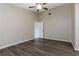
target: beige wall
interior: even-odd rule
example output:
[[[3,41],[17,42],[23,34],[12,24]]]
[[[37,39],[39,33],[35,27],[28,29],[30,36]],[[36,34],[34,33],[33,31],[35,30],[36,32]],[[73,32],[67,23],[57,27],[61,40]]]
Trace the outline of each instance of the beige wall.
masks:
[[[75,4],[72,4],[72,44],[75,50]]]
[[[65,4],[65,5],[58,7],[52,9],[46,12],[40,13],[39,16],[39,21],[43,21],[44,23],[44,37],[50,39],[63,41],[72,42],[72,5],[70,4]],[[52,14],[52,15],[49,16],[48,13],[49,12],[53,13]]]
[[[22,42],[27,41],[33,39],[34,35],[33,31],[34,33],[34,26],[33,28],[34,20],[36,20],[36,18],[32,12],[19,8],[8,4],[0,4],[0,48],[2,48],[16,44]]]

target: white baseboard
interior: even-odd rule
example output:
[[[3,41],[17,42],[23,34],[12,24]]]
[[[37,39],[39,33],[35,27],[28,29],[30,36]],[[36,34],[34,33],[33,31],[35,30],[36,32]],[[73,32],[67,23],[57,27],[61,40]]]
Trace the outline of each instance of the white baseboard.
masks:
[[[6,48],[12,46],[25,42],[32,40],[34,39],[28,39],[30,40],[19,41],[21,42],[14,43],[4,46],[0,47],[0,49]]]
[[[60,39],[55,39],[51,38],[47,38],[45,39],[54,40],[61,41],[73,43],[71,41],[67,41]]]
[[[75,48],[74,50],[79,51],[79,49]]]

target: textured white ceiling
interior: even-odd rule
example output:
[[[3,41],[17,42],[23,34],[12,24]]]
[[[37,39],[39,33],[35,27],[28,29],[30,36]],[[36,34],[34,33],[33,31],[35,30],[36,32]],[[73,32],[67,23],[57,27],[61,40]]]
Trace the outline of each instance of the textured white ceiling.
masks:
[[[27,8],[30,6],[35,6],[35,3],[12,3],[12,5],[26,9],[34,12],[36,12],[38,11],[34,8]],[[63,5],[65,3],[48,3],[44,6],[47,7],[49,9],[59,6]],[[40,10],[40,12],[46,11],[44,10]]]

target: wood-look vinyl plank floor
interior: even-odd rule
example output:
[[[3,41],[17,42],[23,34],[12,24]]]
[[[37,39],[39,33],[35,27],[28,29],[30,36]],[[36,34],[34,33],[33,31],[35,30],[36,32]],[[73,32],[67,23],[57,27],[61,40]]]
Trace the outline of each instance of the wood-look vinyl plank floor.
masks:
[[[0,56],[79,56],[79,51],[75,51],[73,48],[71,43],[60,41],[51,40],[47,39],[35,39],[33,40],[29,40],[31,41],[21,43],[7,48],[1,49],[0,50]]]

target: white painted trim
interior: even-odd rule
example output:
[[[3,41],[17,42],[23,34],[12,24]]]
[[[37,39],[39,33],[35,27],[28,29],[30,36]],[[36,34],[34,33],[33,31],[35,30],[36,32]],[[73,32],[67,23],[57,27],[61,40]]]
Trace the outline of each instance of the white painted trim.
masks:
[[[55,39],[51,38],[47,38],[45,39],[54,40],[61,41],[73,43],[71,41],[67,41],[60,39]]]
[[[79,49],[74,49],[77,51],[79,51]]]
[[[4,46],[0,47],[0,49],[6,48],[12,46],[25,42],[32,40],[34,39],[28,39],[30,40],[26,40],[15,43]]]
[[[73,49],[75,50],[75,46],[72,42]]]

